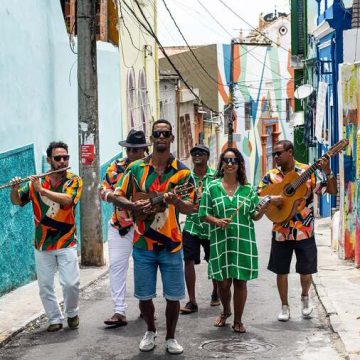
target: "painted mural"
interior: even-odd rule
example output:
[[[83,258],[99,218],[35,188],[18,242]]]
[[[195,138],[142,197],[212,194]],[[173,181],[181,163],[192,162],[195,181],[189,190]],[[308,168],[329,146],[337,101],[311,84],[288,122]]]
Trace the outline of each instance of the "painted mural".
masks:
[[[280,139],[287,139],[292,140],[293,136],[291,122],[291,114],[294,107],[294,92],[293,71],[290,66],[290,43],[289,39],[290,25],[288,20],[281,18],[268,29],[269,38],[274,39],[274,44],[234,44],[233,54],[234,62],[233,68],[234,94],[234,101],[236,116],[234,123],[234,145],[241,151],[245,158],[248,180],[256,185],[259,180],[267,170],[273,167],[272,149],[276,141]],[[231,45],[218,45],[218,76],[219,108],[225,110],[229,101],[230,65]],[[220,141],[224,149],[227,145],[227,127],[225,123],[223,136]]]
[[[346,259],[355,259],[356,266],[360,266],[360,215],[358,202],[360,198],[358,193],[360,189],[359,185],[360,173],[360,151],[359,114],[360,110],[359,101],[360,69],[359,65],[348,65],[346,64],[341,66],[340,77],[341,98],[342,106],[342,126],[343,137],[349,139],[349,144],[342,158],[343,175],[340,180],[341,191],[340,194],[340,203],[342,208],[340,209],[341,219],[340,223],[341,229],[341,234],[339,242],[339,257]]]

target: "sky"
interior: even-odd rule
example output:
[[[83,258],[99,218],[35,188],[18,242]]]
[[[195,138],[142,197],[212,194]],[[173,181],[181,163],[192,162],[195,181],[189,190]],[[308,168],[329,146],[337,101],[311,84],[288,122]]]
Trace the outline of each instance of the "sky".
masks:
[[[257,26],[260,13],[267,14],[273,12],[276,7],[277,11],[289,13],[289,0],[158,0],[158,31],[159,39],[163,46],[186,45],[164,5],[165,2],[185,38],[190,45],[210,44],[219,43],[230,43],[231,39],[238,36],[240,29],[242,29],[245,35],[252,27]],[[222,2],[232,9],[234,13],[231,12]],[[240,17],[245,20],[245,22],[240,19]]]

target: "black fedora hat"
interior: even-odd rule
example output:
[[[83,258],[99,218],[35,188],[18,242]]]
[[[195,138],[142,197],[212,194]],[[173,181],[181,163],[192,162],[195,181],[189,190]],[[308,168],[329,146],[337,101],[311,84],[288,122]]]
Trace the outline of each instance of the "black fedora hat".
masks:
[[[118,144],[124,147],[135,148],[139,148],[146,147],[151,145],[150,143],[146,143],[146,140],[145,135],[143,131],[139,131],[132,129],[128,134],[126,140],[121,141],[120,140]]]

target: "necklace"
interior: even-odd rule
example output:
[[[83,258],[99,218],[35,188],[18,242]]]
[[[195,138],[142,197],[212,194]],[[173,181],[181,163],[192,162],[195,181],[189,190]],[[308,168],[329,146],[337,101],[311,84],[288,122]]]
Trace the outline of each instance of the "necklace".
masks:
[[[223,182],[223,185],[226,192],[229,196],[232,196],[238,187],[239,185],[239,183],[237,183],[234,185],[230,186],[227,184]]]

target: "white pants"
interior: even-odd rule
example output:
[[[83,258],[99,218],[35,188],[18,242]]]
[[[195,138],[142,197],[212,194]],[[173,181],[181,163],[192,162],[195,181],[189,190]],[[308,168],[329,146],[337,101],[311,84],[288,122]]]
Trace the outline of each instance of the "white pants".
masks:
[[[120,236],[119,231],[110,225],[109,224],[108,233],[109,263],[109,271],[111,294],[114,305],[114,312],[125,316],[125,311],[127,307],[125,302],[126,290],[126,281],[129,262],[129,258],[132,252],[134,228],[133,226],[126,235]]]
[[[39,251],[35,249],[35,258],[40,297],[47,316],[49,324],[57,324],[62,323],[64,317],[61,311],[56,297],[54,281],[56,271],[59,270],[59,278],[63,293],[64,303],[64,312],[67,317],[73,317],[78,315],[79,298],[80,288],[80,275],[76,247],[73,247],[50,251]]]

